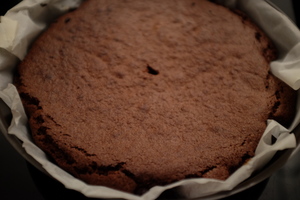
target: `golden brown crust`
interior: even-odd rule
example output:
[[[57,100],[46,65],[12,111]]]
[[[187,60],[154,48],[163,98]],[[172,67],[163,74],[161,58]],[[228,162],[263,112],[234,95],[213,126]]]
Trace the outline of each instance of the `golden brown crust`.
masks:
[[[61,167],[75,176],[91,184],[98,184],[132,192],[158,184],[165,184],[191,177],[204,177],[225,179],[247,159],[253,156],[257,144],[266,126],[266,120],[270,117],[289,123],[293,116],[294,106],[295,92],[270,74],[268,62],[274,57],[274,48],[263,32],[244,17],[236,14],[221,6],[203,0],[169,1],[142,1],[132,0],[122,1],[88,0],[78,9],[59,18],[34,44],[24,61],[20,64],[15,81],[30,119],[30,124],[34,141],[58,163]]]

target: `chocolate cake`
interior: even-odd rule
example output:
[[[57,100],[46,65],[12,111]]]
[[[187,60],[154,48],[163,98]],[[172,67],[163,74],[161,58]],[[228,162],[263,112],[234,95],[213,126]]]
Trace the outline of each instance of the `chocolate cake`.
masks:
[[[18,67],[15,82],[28,116],[33,140],[58,165],[71,174],[87,183],[106,186],[128,192],[137,193],[156,185],[163,185],[184,179],[198,177],[225,179],[254,155],[256,147],[266,127],[266,119],[274,119],[287,126],[293,118],[296,97],[295,92],[271,74],[269,70],[269,63],[276,58],[276,50],[266,35],[243,14],[205,0],[141,0],[85,0],[79,8],[60,17],[35,41],[26,57]]]

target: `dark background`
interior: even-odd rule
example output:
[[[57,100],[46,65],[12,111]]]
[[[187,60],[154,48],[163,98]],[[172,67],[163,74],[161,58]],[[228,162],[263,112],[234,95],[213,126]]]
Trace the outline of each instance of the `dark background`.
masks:
[[[0,200],[13,200],[22,199],[35,200],[68,199],[88,199],[76,192],[64,188],[61,184],[37,170],[24,160],[8,142],[4,137],[2,133],[0,133]],[[268,179],[257,185],[245,191],[226,199],[242,199],[273,200],[280,200],[285,199],[292,200],[296,200],[300,199],[300,152],[297,152],[294,157],[286,163],[287,164],[274,174]],[[300,0],[270,0],[288,15],[299,27],[300,21],[300,17],[299,13],[300,7]],[[0,5],[0,15],[4,15],[7,10],[20,1],[16,0],[9,0],[5,1],[1,0]]]

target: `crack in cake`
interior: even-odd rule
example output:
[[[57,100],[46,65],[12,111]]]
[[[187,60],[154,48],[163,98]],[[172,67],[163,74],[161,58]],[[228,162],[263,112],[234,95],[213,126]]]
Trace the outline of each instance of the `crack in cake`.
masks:
[[[266,127],[267,118],[274,119],[287,126],[293,118],[297,93],[271,74],[269,70],[269,63],[276,58],[276,50],[265,34],[242,13],[205,0],[170,0],[158,1],[124,0],[120,1],[96,0],[86,0],[79,8],[60,17],[35,41],[26,57],[18,67],[14,82],[19,92],[29,119],[33,140],[59,166],[76,177],[90,184],[101,185],[133,193],[140,193],[155,185],[164,185],[183,179],[197,177],[225,179],[254,155],[256,147]]]

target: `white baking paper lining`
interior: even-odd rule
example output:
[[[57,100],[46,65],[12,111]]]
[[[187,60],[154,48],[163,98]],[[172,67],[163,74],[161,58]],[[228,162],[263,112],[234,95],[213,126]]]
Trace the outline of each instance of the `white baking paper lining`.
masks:
[[[7,131],[6,136],[14,146],[18,147],[17,143],[11,139],[10,135],[14,135],[20,140],[25,151],[20,151],[23,156],[27,159],[33,159],[42,166],[43,170],[62,183],[68,188],[81,192],[88,197],[99,198],[112,198],[149,200],[157,198],[163,191],[173,188],[177,189],[176,193],[185,198],[193,198],[206,197],[219,192],[232,190],[243,181],[250,177],[252,173],[256,172],[268,163],[278,150],[297,147],[295,135],[290,132],[299,124],[300,118],[299,107],[300,103],[298,100],[297,115],[289,130],[283,127],[275,121],[269,120],[268,125],[264,133],[256,150],[256,155],[246,164],[241,167],[225,181],[201,178],[197,178],[182,180],[166,186],[155,186],[141,196],[131,194],[100,186],[95,186],[89,185],[77,179],[54,164],[50,162],[44,152],[37,147],[32,141],[27,126],[27,119],[18,94],[15,88],[12,84],[13,70],[19,61],[23,59],[32,41],[46,28],[47,24],[60,15],[66,12],[70,9],[75,8],[80,4],[80,0],[24,0],[5,14],[5,16],[0,18],[0,97],[10,109],[12,114],[12,121]],[[300,33],[296,26],[283,14],[265,1],[261,0],[220,0],[219,2],[231,8],[237,8],[243,11],[255,21],[269,36],[273,40],[279,51],[279,59],[271,63],[271,72],[296,90],[300,88]],[[277,138],[276,144],[272,144],[271,140],[272,135]]]

